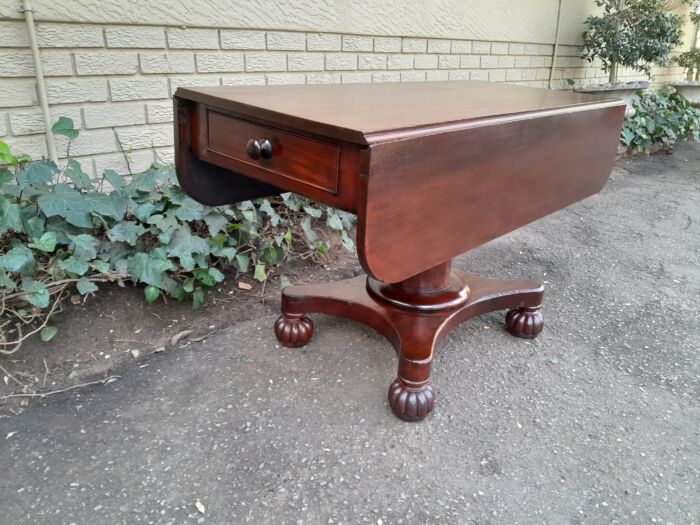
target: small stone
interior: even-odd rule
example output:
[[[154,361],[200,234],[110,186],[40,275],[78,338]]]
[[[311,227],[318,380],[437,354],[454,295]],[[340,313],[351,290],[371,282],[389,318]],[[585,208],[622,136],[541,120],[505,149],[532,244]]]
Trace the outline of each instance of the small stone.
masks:
[[[130,351],[130,352],[133,357],[133,358],[137,358],[140,356],[140,352],[138,349],[134,349]]]

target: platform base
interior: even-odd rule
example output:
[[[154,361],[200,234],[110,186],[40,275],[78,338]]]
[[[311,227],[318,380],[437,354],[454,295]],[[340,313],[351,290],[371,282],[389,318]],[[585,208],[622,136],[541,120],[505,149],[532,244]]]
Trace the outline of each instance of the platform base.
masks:
[[[397,378],[391,382],[388,395],[390,407],[396,416],[407,421],[420,421],[433,409],[434,394],[429,382],[431,365],[434,348],[454,327],[471,318],[491,311],[509,309],[506,319],[508,332],[518,337],[535,337],[542,331],[543,322],[540,310],[543,294],[543,285],[532,281],[509,281],[484,278],[461,272],[449,272],[449,265],[442,276],[447,306],[436,309],[435,305],[442,301],[434,299],[442,289],[433,284],[415,288],[405,285],[385,285],[389,288],[401,288],[398,293],[394,290],[383,291],[377,282],[361,276],[332,283],[294,286],[285,288],[282,293],[282,315],[275,324],[275,332],[281,344],[290,347],[299,347],[310,341],[314,327],[305,314],[318,313],[345,317],[366,324],[385,336],[394,345],[399,358]],[[411,305],[411,290],[417,295],[416,305]],[[455,283],[462,283],[463,291],[455,290]],[[411,284],[422,280],[412,279]]]

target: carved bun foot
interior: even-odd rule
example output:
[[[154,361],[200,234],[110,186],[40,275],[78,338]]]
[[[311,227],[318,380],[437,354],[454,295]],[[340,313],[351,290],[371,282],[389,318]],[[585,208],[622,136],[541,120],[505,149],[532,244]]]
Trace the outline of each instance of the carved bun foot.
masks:
[[[406,421],[419,421],[426,417],[433,408],[434,402],[434,395],[431,385],[426,385],[417,390],[407,389],[403,384],[401,379],[397,378],[391,385],[389,389],[388,396],[390,406],[394,414],[399,418]]]
[[[276,336],[278,340],[283,346],[293,348],[301,347],[307,344],[313,335],[313,324],[311,320],[302,314],[282,314],[275,323],[274,330]]]
[[[538,336],[543,329],[544,324],[542,314],[539,307],[520,307],[522,308],[508,310],[505,321],[507,329],[513,336],[525,338],[533,338]]]

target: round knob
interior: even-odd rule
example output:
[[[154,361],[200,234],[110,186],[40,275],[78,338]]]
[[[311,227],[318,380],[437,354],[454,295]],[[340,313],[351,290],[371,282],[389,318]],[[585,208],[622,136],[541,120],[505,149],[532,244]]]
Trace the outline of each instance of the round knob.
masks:
[[[273,149],[272,144],[269,139],[264,138],[259,139],[250,139],[247,143],[246,149],[249,156],[254,159],[258,159],[262,158],[267,159],[271,158]]]

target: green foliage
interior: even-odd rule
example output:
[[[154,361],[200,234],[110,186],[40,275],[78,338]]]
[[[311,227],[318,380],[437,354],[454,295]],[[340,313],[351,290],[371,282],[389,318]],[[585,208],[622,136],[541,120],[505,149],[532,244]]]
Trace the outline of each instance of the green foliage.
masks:
[[[683,0],[683,3],[690,7],[689,11],[690,11],[689,17],[691,22],[694,24],[700,23],[700,0]]]
[[[153,303],[162,295],[178,300],[190,299],[196,308],[204,302],[204,288],[215,286],[224,280],[226,272],[252,273],[255,280],[264,281],[276,266],[292,255],[316,257],[327,250],[315,228],[325,224],[337,231],[340,242],[349,250],[355,250],[347,231],[353,226],[354,217],[342,211],[320,206],[291,193],[274,198],[243,202],[233,206],[207,207],[188,197],[177,185],[173,166],[155,164],[147,171],[128,178],[107,170],[98,181],[91,180],[73,158],[62,168],[46,161],[28,163],[25,156],[15,157],[4,142],[0,142],[0,284],[5,306],[14,301],[18,308],[1,310],[0,315],[20,315],[29,302],[35,313],[48,308],[70,286],[82,295],[96,292],[98,283],[109,281],[143,283],[146,301]],[[74,139],[79,135],[69,119],[61,118],[53,127],[53,132]],[[42,338],[48,340],[55,334],[47,325],[43,323]],[[0,345],[7,345],[4,335],[0,332]]]
[[[700,80],[700,49],[696,48],[682,53],[675,58],[675,60],[679,65],[685,69],[689,80],[693,78],[696,82]]]
[[[690,139],[700,142],[700,109],[695,108],[683,97],[671,88],[658,93],[646,92],[638,94],[633,105],[636,111],[634,115],[625,118],[621,134],[621,143],[630,150],[638,152],[653,152],[658,150],[669,149],[679,140]]]
[[[643,72],[651,79],[651,68],[652,64],[665,65],[673,48],[681,44],[683,17],[664,12],[662,8],[663,0],[595,0],[596,4],[604,9],[602,16],[591,16],[586,19],[587,30],[584,34],[583,58],[591,62],[598,58],[602,63],[603,70],[607,72],[619,65]]]

